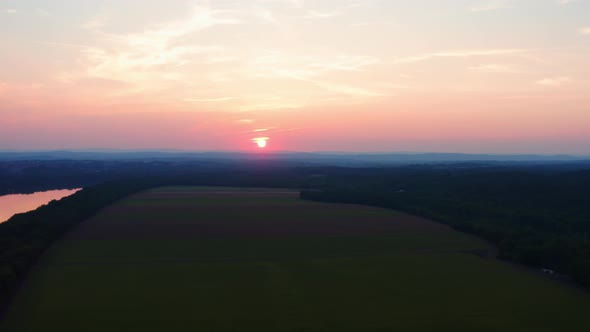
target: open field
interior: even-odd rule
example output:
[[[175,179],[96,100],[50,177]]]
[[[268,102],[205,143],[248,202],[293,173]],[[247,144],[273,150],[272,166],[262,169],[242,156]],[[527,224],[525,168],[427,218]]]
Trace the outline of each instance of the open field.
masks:
[[[166,187],[135,195],[107,208],[56,243],[34,270],[0,328],[3,332],[55,330],[60,331],[115,331],[119,330],[168,331],[515,331],[590,331],[590,296],[525,270],[485,257],[492,249],[484,242],[430,221],[389,210],[351,205],[324,204],[299,200],[295,191],[270,189]]]

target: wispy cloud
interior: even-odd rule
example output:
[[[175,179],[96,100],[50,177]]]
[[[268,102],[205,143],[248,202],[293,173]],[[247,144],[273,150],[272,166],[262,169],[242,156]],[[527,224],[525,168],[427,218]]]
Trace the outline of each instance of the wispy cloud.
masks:
[[[241,134],[263,133],[266,133],[263,135],[270,135],[278,133],[290,132],[295,131],[306,129],[310,128],[308,127],[298,127],[286,128],[272,127],[269,127],[265,128],[258,128],[251,130],[241,132]]]
[[[279,21],[271,11],[265,8],[259,8],[254,12],[254,16],[260,19],[265,22],[277,25],[280,23]]]
[[[54,16],[54,14],[47,10],[43,8],[35,8],[35,13],[39,16],[45,18],[53,18]]]
[[[583,27],[579,28],[578,32],[583,35],[590,35],[590,26],[586,27]]]
[[[303,17],[306,19],[327,19],[339,16],[343,14],[341,11],[322,12],[311,10],[307,12],[307,14]]]
[[[546,78],[536,81],[536,84],[546,86],[558,87],[570,82],[571,78],[570,77],[562,76],[563,77]]]
[[[504,0],[495,0],[491,1],[488,1],[475,4],[469,7],[468,10],[473,12],[477,12],[492,11],[511,8],[513,7],[510,1]]]
[[[288,79],[302,81],[319,88],[332,94],[337,94],[343,97],[349,97],[362,98],[382,96],[381,92],[365,87],[347,85],[342,82],[335,82],[327,77],[335,72],[356,72],[360,73],[364,71],[366,67],[381,62],[378,58],[369,56],[355,55],[342,55],[331,57],[298,56],[285,54],[281,52],[273,51],[257,57],[251,62],[251,67],[250,72],[254,77],[269,79]]]
[[[556,0],[556,3],[560,5],[566,5],[571,3],[578,2],[578,0]]]
[[[257,2],[259,2],[263,4],[268,4],[279,3],[288,5],[292,7],[301,8],[305,7],[305,0],[257,0]]]
[[[380,97],[385,95],[378,91],[373,90],[368,88],[352,86],[345,85],[337,83],[325,82],[313,82],[318,86],[326,90],[334,93],[356,97]]]
[[[392,63],[396,64],[413,63],[418,62],[425,61],[437,58],[464,58],[480,56],[512,55],[517,54],[522,54],[528,51],[525,49],[476,49],[472,50],[464,50],[450,51],[427,53],[418,55],[399,58],[394,59]]]
[[[284,0],[294,5],[299,8],[304,7],[305,3],[305,0]]]
[[[187,42],[181,42],[183,38],[195,33],[221,25],[238,24],[240,20],[221,10],[216,10],[201,6],[195,6],[186,18],[179,20],[156,25],[142,32],[127,34],[116,34],[103,31],[107,21],[104,17],[95,17],[83,24],[82,28],[92,32],[100,42],[83,50],[88,66],[84,75],[95,77],[120,80],[135,83],[139,85],[147,83],[157,87],[159,79],[170,80],[183,78],[181,74],[170,74],[170,68],[182,66],[204,55],[209,55],[203,62],[220,60],[214,54],[221,52],[221,48],[214,45],[197,45]]]
[[[4,9],[0,10],[0,12],[2,12],[8,14],[14,14],[18,12],[17,9],[10,8],[8,9]]]
[[[107,22],[106,18],[99,16],[97,16],[83,23],[81,26],[82,29],[94,31],[100,31],[100,29],[104,27]]]
[[[328,19],[341,16],[351,12],[359,8],[364,6],[371,1],[366,0],[362,1],[348,1],[340,0],[334,10],[326,10],[322,11],[318,10],[308,10],[304,17],[302,18],[310,20],[323,19]]]
[[[291,100],[283,100],[282,98],[270,99],[267,100],[255,98],[251,98],[251,100],[247,100],[243,103],[241,103],[232,108],[234,110],[238,112],[266,111],[271,110],[277,110],[298,109],[307,106],[307,104],[299,101]]]
[[[198,103],[203,102],[221,102],[233,100],[236,98],[232,97],[219,97],[217,98],[185,98],[184,101],[189,102],[194,102]]]
[[[328,72],[339,71],[360,71],[365,67],[378,63],[379,59],[371,56],[357,55],[341,55],[329,57],[299,56],[276,51],[270,51],[255,57],[250,63],[253,72],[260,77],[278,77],[302,80],[306,80],[319,76]]]
[[[522,71],[511,66],[500,64],[481,64],[483,65],[472,66],[468,68],[469,70],[478,72],[487,73],[502,73],[509,74],[518,73],[522,72]]]
[[[67,43],[62,42],[44,41],[33,41],[36,43],[49,46],[67,47],[83,49],[88,49],[92,47],[93,46],[81,44]]]
[[[334,58],[329,62],[312,64],[311,67],[316,70],[325,71],[335,70],[344,71],[357,71],[361,70],[361,68],[378,63],[379,61],[376,57],[370,56],[346,55],[341,55]]]
[[[395,23],[391,21],[368,21],[366,22],[361,22],[353,23],[349,26],[354,27],[364,27],[383,26],[392,25]]]
[[[308,11],[303,1],[258,0],[248,5],[233,3],[200,2],[205,5],[190,7],[183,18],[151,25],[138,32],[114,32],[115,18],[104,14],[98,14],[78,26],[90,36],[88,46],[75,44],[44,42],[49,45],[80,48],[80,69],[74,69],[56,74],[54,79],[65,84],[74,84],[92,79],[115,80],[125,84],[109,93],[108,98],[131,99],[142,96],[151,101],[157,101],[163,98],[186,107],[201,107],[223,111],[245,111],[300,108],[310,103],[329,98],[370,98],[382,95],[377,84],[353,81],[351,77],[371,72],[369,66],[380,63],[380,58],[360,54],[336,54],[322,51],[299,54],[287,48],[267,51],[263,48],[223,44],[223,38],[212,37],[211,32],[215,27],[237,25],[258,27],[262,23],[274,24],[282,28],[305,15],[309,19],[325,19],[341,15],[346,10],[360,4],[351,2],[346,5]],[[274,86],[266,97],[252,91],[253,86]],[[210,43],[219,39],[218,46]],[[228,31],[234,30],[224,29],[222,36]],[[343,75],[349,80],[340,80]]]

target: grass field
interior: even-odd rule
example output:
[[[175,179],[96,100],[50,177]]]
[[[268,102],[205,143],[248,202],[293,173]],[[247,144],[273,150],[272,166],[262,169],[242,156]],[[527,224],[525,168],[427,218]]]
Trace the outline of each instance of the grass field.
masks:
[[[590,295],[522,269],[485,257],[491,250],[486,243],[433,222],[389,210],[351,205],[331,205],[298,200],[297,193],[285,190],[178,187],[168,187],[137,194],[107,208],[56,243],[33,271],[0,327],[3,332],[34,331],[396,331],[590,331]]]

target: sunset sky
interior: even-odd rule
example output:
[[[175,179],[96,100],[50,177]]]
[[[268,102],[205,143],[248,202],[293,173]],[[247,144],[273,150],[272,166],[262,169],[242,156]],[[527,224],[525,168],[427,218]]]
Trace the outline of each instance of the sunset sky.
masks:
[[[89,149],[157,149],[254,151],[262,139],[269,151],[421,151],[483,153],[551,153],[590,154],[590,0],[273,0],[148,1],[144,0],[0,0],[0,150]]]

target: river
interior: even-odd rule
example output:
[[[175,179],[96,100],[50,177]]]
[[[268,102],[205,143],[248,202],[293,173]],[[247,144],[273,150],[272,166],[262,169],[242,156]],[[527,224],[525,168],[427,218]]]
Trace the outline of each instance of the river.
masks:
[[[62,190],[53,190],[31,193],[33,194],[13,194],[0,196],[0,223],[1,223],[7,220],[15,214],[34,210],[40,206],[48,203],[52,200],[58,200],[64,197],[69,196],[80,190],[81,189],[64,189]]]

